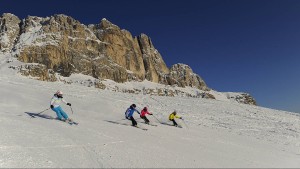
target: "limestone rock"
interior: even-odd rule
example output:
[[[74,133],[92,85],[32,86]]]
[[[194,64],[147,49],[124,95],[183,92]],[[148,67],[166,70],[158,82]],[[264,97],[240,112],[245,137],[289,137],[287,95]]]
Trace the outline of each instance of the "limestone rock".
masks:
[[[117,26],[105,19],[101,20],[100,24],[85,26],[78,21],[66,15],[55,15],[50,17],[45,18],[29,16],[20,23],[20,30],[21,34],[15,46],[15,52],[20,61],[28,63],[40,63],[46,65],[48,69],[52,69],[64,76],[69,76],[73,73],[80,73],[92,76],[98,79],[110,79],[119,82],[124,82],[132,80],[139,81],[146,79],[153,82],[165,84],[176,84],[181,87],[190,86],[202,89],[206,86],[204,82],[198,75],[194,74],[188,66],[174,66],[169,70],[160,54],[155,48],[151,40],[147,35],[143,34],[137,37],[133,37],[127,30],[122,30]],[[182,78],[182,72],[185,76]]]
[[[95,81],[94,84],[96,88],[105,89],[106,87],[106,85],[99,81]]]
[[[240,103],[242,103],[252,105],[257,105],[255,100],[250,94],[246,93],[242,93],[242,94],[238,96],[235,98],[237,102],[238,101]]]
[[[191,68],[187,65],[183,64],[176,64],[171,67],[169,77],[168,77],[170,85],[176,84],[180,87],[190,86],[191,87],[197,88],[203,90],[208,90],[208,88],[205,83],[203,79],[198,75],[194,73],[193,72]]]
[[[105,47],[102,52],[114,62],[132,73],[132,79],[136,79],[145,80],[145,70],[141,52],[138,44],[137,39],[132,37],[131,33],[125,30],[122,30],[117,26],[105,19],[102,19],[100,24],[96,25],[91,25],[89,26],[95,34],[99,40],[105,43]]]
[[[12,14],[8,13],[4,13],[0,18],[0,53],[3,53],[10,52],[14,46],[14,44],[19,34],[20,29],[19,24],[21,22],[19,18],[16,16]]]
[[[147,80],[158,83],[167,84],[168,84],[166,77],[167,74],[169,74],[169,70],[166,65],[160,54],[155,48],[152,43],[151,39],[146,35],[144,34],[142,34],[137,38],[139,43],[140,49],[142,51],[144,64],[146,72],[145,77]]]
[[[72,18],[64,15],[55,15],[47,18],[33,17],[30,16],[23,20],[21,24],[22,33],[16,46],[18,52],[17,54],[20,61],[32,63],[39,63],[43,64],[64,76],[68,76],[74,72],[88,75],[92,75],[94,65],[94,61],[97,61],[101,56],[101,51],[104,46],[90,30],[84,25]],[[28,40],[27,36],[33,37]]]
[[[68,16],[61,14],[43,18],[44,17],[29,16],[21,21],[19,18],[11,14],[3,14],[0,18],[0,52],[10,52],[16,56],[20,61],[28,63],[37,63],[45,66],[28,67],[20,72],[25,75],[39,76],[41,80],[55,80],[52,76],[55,72],[63,76],[69,76],[73,73],[80,73],[91,76],[99,80],[106,79],[110,79],[116,82],[139,81],[147,80],[152,82],[182,87],[187,86],[207,91],[210,90],[200,76],[194,73],[188,65],[182,64],[175,64],[169,69],[166,65],[161,55],[152,43],[151,38],[144,34],[135,37],[128,31],[120,28],[106,19],[102,19],[99,24],[92,24],[87,26]],[[148,92],[166,96],[185,95],[187,94],[176,90],[158,90]],[[240,102],[250,104],[256,104],[255,100],[249,95],[245,94],[234,98]],[[105,86],[100,83],[94,86],[105,89]],[[54,73],[50,74],[48,70],[53,70]],[[207,97],[214,99],[212,95]],[[129,91],[137,93],[137,91]]]
[[[257,105],[256,101],[255,100],[250,94],[246,93],[237,93],[227,92],[225,93],[227,97],[227,99],[238,101],[236,102],[241,103],[252,105]]]
[[[57,78],[55,76],[55,72],[47,69],[48,68],[44,65],[39,64],[35,65],[24,65],[20,66],[17,68],[22,75],[26,76],[30,76],[39,80],[44,81],[57,81]]]

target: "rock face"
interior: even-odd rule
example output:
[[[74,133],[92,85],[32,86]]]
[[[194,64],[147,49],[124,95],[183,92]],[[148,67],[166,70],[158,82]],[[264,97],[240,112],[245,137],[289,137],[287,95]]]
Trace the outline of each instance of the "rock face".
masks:
[[[92,30],[99,40],[105,44],[105,46],[102,51],[103,55],[109,58],[114,64],[118,65],[124,69],[120,70],[119,71],[118,75],[122,75],[122,78],[119,80],[113,79],[118,82],[123,82],[129,80],[134,80],[139,79],[144,80],[145,71],[142,56],[137,39],[138,38],[133,38],[131,34],[127,30],[122,30],[117,26],[105,19],[102,19],[101,23],[96,25],[89,25],[89,28]],[[105,77],[111,79],[111,76]]]
[[[21,21],[15,16],[11,14],[3,14],[0,20],[1,26],[1,50],[11,52],[17,56],[20,61],[28,63],[38,63],[46,66],[46,68],[58,73],[63,76],[69,76],[73,73],[80,73],[94,77],[98,79],[110,79],[119,82],[124,82],[133,80],[138,81],[142,81],[146,79],[152,82],[164,84],[175,85],[182,87],[189,86],[203,89],[207,88],[203,80],[198,75],[194,74],[190,67],[186,66],[174,65],[170,70],[166,65],[161,55],[155,48],[150,38],[144,34],[134,37],[126,30],[121,29],[107,20],[102,18],[101,23],[87,26],[82,24],[78,21],[66,15],[56,15],[44,18],[33,16],[29,16]],[[44,81],[49,79],[42,78]]]
[[[11,51],[12,47],[13,48],[15,41],[19,34],[20,28],[19,26],[20,20],[18,17],[12,14],[4,13],[0,18],[0,53],[5,53]]]
[[[239,103],[247,104],[252,105],[257,105],[256,101],[250,94],[246,93],[235,93],[230,92],[226,93],[228,99],[236,101]]]
[[[203,90],[207,90],[207,87],[204,81],[199,75],[195,74],[189,66],[184,64],[176,64],[172,66],[170,70],[169,81],[170,84],[176,84],[180,87],[191,86],[189,87],[197,88]]]
[[[103,79],[110,79],[116,82],[139,81],[147,80],[153,82],[168,85],[183,87],[187,86],[206,91],[210,90],[204,81],[199,75],[195,74],[189,66],[184,64],[175,64],[169,69],[166,65],[162,57],[151,41],[151,38],[144,34],[133,37],[129,31],[122,29],[103,18],[99,24],[92,24],[87,26],[68,16],[60,14],[44,18],[33,16],[29,16],[22,20],[12,14],[5,13],[0,18],[0,54],[6,54],[10,53],[21,61],[29,64],[18,67],[11,67],[17,69],[23,75],[46,81],[57,81],[56,74],[67,77],[74,73],[81,73],[96,78],[97,81],[88,84],[103,89],[107,87],[100,81]],[[190,95],[192,97],[200,97],[201,93],[195,95],[183,92],[179,90],[159,89],[152,89],[148,91],[145,89],[144,93],[150,93],[162,96]],[[243,94],[228,98],[241,103],[257,105],[255,101],[249,94]],[[206,94],[204,98],[216,99],[213,95]],[[141,93],[141,90],[130,90],[131,93]]]
[[[16,45],[16,54],[20,61],[31,63],[40,63],[46,65],[48,69],[52,69],[64,76],[68,76],[73,73],[83,73],[87,75],[92,75],[93,71],[93,65],[94,65],[102,61],[100,52],[104,46],[88,28],[72,18],[64,15],[57,15],[47,18],[33,17],[29,16],[21,22],[21,34]]]
[[[139,45],[143,55],[143,59],[145,67],[146,72],[145,76],[147,80],[158,83],[167,84],[169,83],[167,81],[165,76],[169,74],[169,70],[166,65],[160,54],[154,47],[151,40],[147,35],[143,34],[141,34],[138,38]]]
[[[251,105],[257,105],[256,101],[255,100],[250,94],[246,93],[242,93],[241,96],[239,96],[235,98],[237,102]]]
[[[19,69],[20,73],[25,76],[38,77],[38,81],[39,80],[46,81],[44,80],[52,81],[56,81],[55,73],[53,71],[49,71],[45,65],[37,64],[39,65],[29,65],[21,66]]]

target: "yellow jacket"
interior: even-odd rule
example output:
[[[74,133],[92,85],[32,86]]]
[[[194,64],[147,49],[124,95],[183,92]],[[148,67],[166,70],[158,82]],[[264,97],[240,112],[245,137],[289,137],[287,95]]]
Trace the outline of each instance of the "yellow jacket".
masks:
[[[172,112],[169,116],[169,120],[172,120],[176,118],[180,118],[180,116],[176,115],[173,113]]]

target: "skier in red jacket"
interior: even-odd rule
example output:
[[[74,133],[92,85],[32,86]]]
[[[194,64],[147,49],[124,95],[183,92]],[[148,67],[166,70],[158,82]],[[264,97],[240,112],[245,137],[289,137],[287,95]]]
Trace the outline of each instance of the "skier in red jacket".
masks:
[[[145,108],[141,111],[140,117],[144,120],[146,124],[149,124],[150,121],[147,119],[146,114],[153,115],[153,114],[148,112],[147,107],[143,107]]]

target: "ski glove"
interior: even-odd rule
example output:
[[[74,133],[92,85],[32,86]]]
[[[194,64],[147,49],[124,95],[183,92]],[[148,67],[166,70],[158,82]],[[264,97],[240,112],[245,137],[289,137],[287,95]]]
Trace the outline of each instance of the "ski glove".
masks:
[[[71,106],[71,103],[67,103],[68,106]]]
[[[50,105],[50,108],[53,109],[55,107],[52,105]]]

